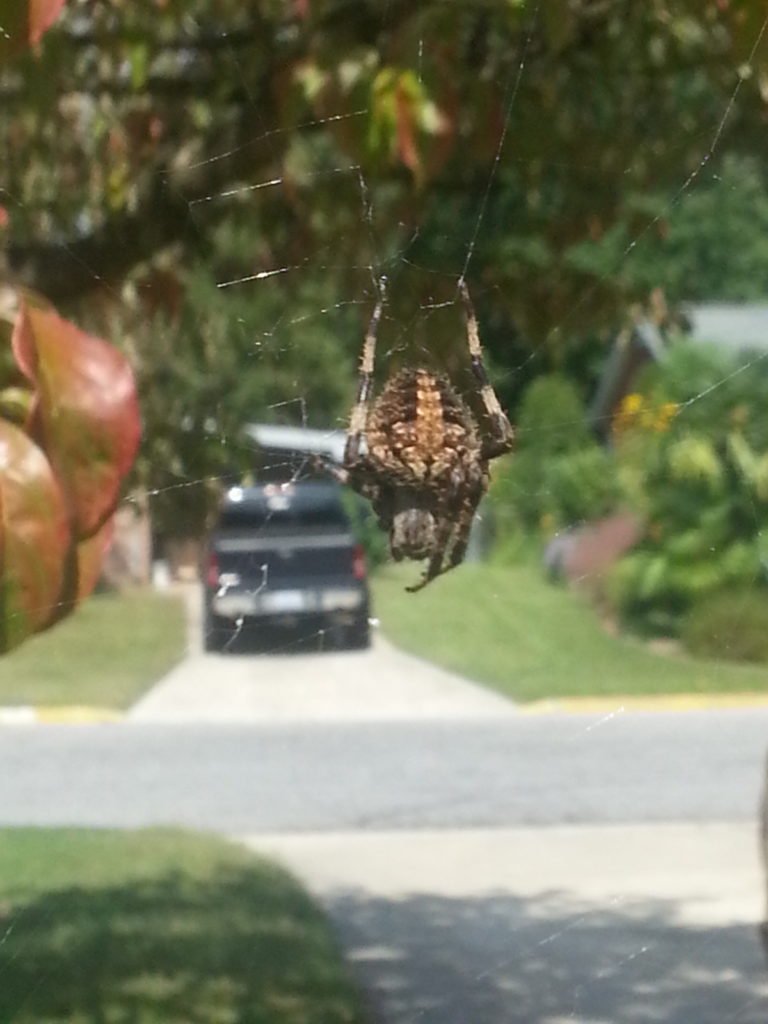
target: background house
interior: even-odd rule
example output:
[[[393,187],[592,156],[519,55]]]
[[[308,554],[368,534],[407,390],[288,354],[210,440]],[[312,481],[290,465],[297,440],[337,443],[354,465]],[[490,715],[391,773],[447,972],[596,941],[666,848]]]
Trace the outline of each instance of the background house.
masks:
[[[649,362],[660,360],[669,344],[674,344],[674,338],[681,335],[703,344],[717,345],[730,351],[768,353],[768,304],[708,302],[684,306],[675,320],[667,320],[663,313],[654,312],[638,318],[634,324],[620,333],[610,349],[589,411],[589,421],[597,437],[605,442],[609,441],[611,422],[623,398],[635,390],[638,372]]]

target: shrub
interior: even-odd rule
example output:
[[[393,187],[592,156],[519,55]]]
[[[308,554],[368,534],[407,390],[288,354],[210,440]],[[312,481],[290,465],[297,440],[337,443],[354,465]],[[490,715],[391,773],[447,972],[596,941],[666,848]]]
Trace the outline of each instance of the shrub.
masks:
[[[370,504],[345,487],[342,492],[345,507],[351,523],[353,532],[357,541],[364,546],[370,569],[375,568],[387,561],[389,554],[388,536],[379,528],[376,517]]]
[[[517,424],[518,448],[520,452],[534,452],[540,456],[557,454],[577,450],[592,440],[586,421],[585,407],[577,389],[568,379],[558,374],[549,374],[537,378],[527,388],[521,401]]]
[[[732,355],[702,346],[681,345],[672,347],[666,360],[646,374],[646,391],[627,397],[614,423],[616,448],[623,478],[636,508],[648,524],[642,543],[618,566],[612,584],[618,610],[634,627],[653,632],[678,633],[690,610],[720,592],[759,587],[764,578],[764,538],[768,527],[768,433],[765,429],[765,402],[768,398],[768,368],[763,361],[745,365]]]
[[[554,374],[540,377],[529,386],[523,398],[517,422],[518,452],[495,468],[491,497],[500,534],[519,525],[531,531],[544,526],[546,532],[604,515],[616,507],[621,495],[613,453],[600,448],[594,441],[587,426],[585,407],[574,385],[567,378]]]
[[[768,588],[745,588],[733,590],[720,591],[695,604],[684,621],[681,634],[684,643],[689,652],[699,656],[742,661],[768,662]]]
[[[554,458],[546,469],[546,476],[552,513],[558,528],[602,517],[615,510],[622,497],[613,454],[594,443],[583,449]]]

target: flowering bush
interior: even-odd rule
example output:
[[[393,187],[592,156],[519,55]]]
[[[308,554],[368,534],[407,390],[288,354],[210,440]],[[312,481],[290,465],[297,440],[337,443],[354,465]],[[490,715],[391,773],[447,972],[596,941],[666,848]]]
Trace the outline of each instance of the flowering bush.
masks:
[[[624,400],[614,423],[614,438],[625,487],[647,523],[644,541],[618,565],[614,580],[614,596],[625,617],[652,631],[675,633],[692,606],[724,588],[761,586],[767,557],[764,537],[768,536],[768,437],[764,412],[768,395],[768,369],[764,362],[739,360],[686,343],[671,348],[667,361],[648,374],[643,391]]]
[[[660,432],[668,430],[673,419],[679,411],[679,406],[676,402],[664,401],[655,405],[648,401],[640,393],[633,393],[625,396],[613,421],[612,426],[614,437],[618,438],[630,431],[639,429]]]

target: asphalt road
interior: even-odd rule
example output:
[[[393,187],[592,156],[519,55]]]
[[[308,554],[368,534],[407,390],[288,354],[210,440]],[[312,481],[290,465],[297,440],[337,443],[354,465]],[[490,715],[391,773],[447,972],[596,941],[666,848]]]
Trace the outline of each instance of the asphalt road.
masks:
[[[456,720],[275,726],[114,724],[110,725],[8,727],[0,731],[0,824],[124,826],[175,824],[237,833],[485,827],[656,822],[752,821],[756,814],[768,736],[768,709],[674,713],[628,713],[605,717],[581,715],[524,716],[464,723]]]

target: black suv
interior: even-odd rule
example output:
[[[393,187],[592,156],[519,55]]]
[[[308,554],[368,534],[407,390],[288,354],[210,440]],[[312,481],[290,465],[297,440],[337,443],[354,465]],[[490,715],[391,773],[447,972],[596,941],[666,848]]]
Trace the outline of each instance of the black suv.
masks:
[[[204,649],[221,651],[239,630],[250,625],[297,626],[311,630],[327,630],[332,641],[347,647],[367,647],[369,643],[369,598],[364,548],[354,539],[339,484],[322,481],[229,488],[221,506],[217,521],[209,540],[204,602]]]

